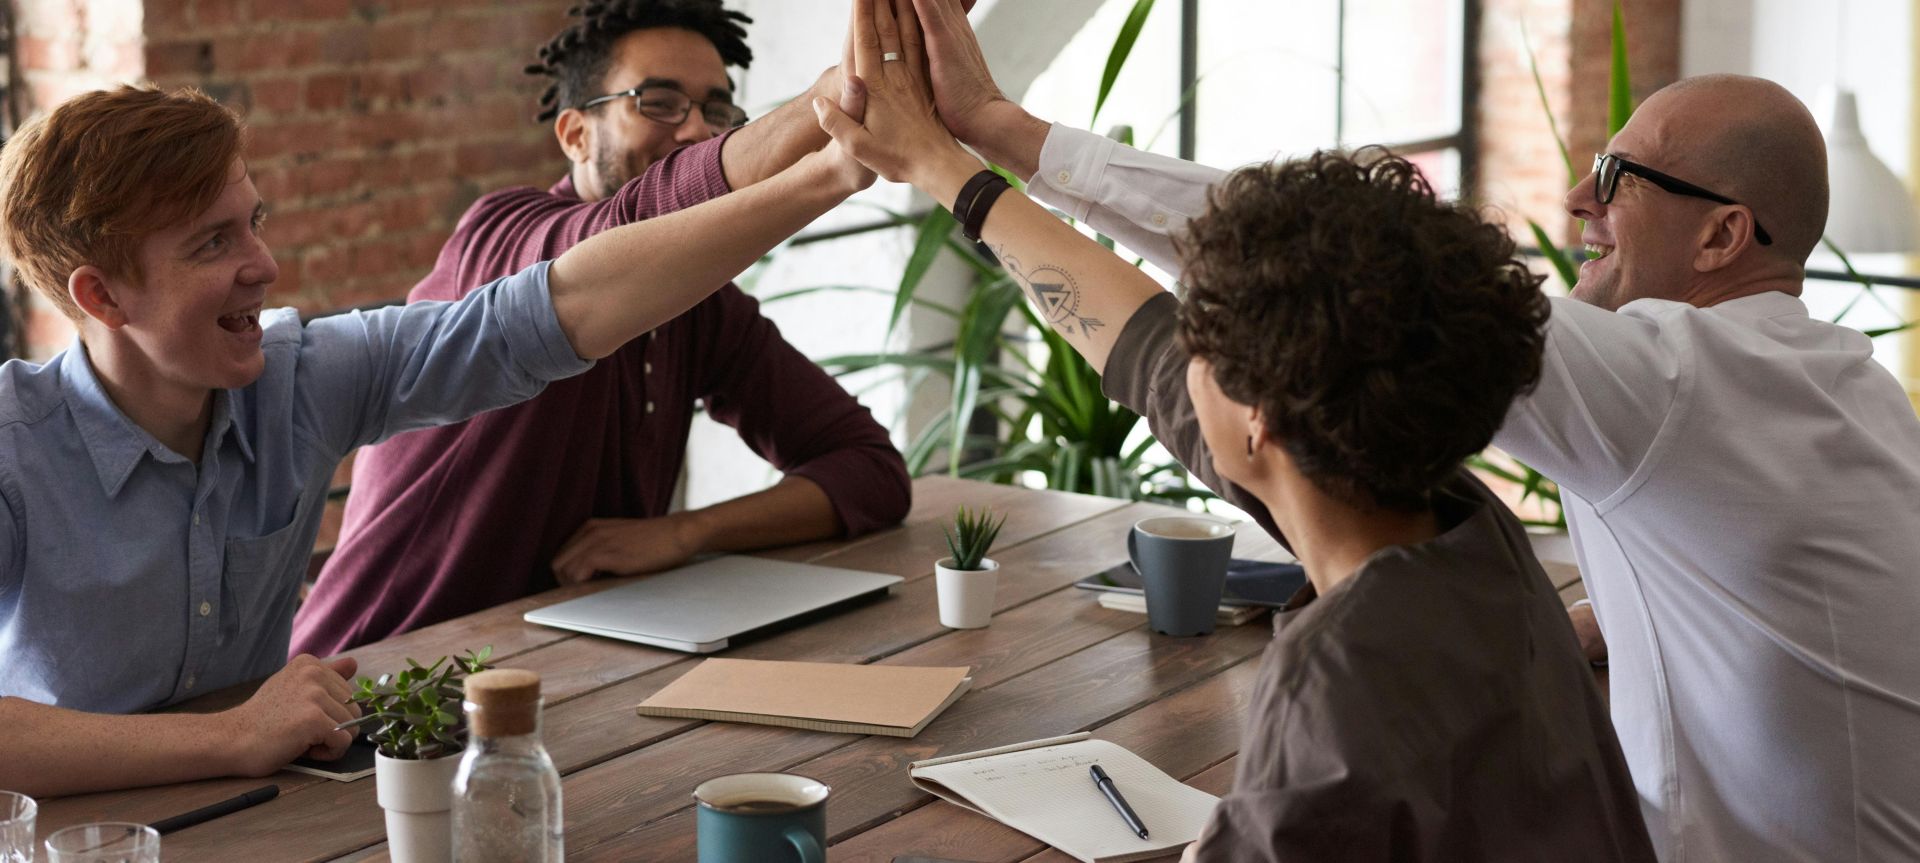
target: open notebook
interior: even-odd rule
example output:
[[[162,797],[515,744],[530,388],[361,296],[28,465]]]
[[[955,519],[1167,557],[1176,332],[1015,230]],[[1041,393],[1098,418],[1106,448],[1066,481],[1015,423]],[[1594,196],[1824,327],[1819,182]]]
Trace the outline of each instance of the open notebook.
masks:
[[[1125,748],[1083,732],[1077,734],[912,763],[909,775],[916,786],[948,801],[1004,823],[1086,863],[1124,863],[1161,856],[1197,839],[1219,798],[1183,784]],[[1136,836],[1091,780],[1088,767],[1100,764],[1149,831],[1147,840]]]

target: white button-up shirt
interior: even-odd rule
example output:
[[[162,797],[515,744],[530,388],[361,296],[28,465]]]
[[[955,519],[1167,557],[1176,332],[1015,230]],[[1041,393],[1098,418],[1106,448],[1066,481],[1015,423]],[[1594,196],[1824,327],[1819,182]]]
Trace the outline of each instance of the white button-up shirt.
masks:
[[[1541,383],[1516,403],[1495,443],[1560,483],[1585,581],[1609,646],[1612,714],[1656,847],[1667,861],[1920,859],[1920,492],[1920,420],[1899,384],[1871,358],[1871,342],[1856,331],[1810,318],[1800,299],[1770,292],[1705,308],[1644,299],[1612,312],[1555,297]],[[1225,172],[1127,148],[1097,135],[1055,126],[1029,191],[1169,271],[1180,272],[1171,237],[1206,206],[1206,192]]]

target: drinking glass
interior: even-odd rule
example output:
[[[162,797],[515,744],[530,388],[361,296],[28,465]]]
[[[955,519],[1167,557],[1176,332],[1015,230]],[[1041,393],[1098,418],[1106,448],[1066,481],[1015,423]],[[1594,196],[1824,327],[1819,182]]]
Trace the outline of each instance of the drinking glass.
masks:
[[[160,835],[147,825],[128,823],[96,823],[65,828],[52,834],[45,842],[49,863],[160,863]]]
[[[0,863],[29,863],[33,858],[37,804],[32,798],[14,792],[0,791]]]

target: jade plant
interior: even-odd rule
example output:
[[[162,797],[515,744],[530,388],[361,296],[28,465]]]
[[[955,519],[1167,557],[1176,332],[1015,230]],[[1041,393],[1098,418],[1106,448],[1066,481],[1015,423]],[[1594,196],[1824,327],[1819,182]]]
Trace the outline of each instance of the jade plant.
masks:
[[[953,569],[963,571],[978,571],[1004,523],[1005,515],[995,519],[991,511],[983,507],[971,512],[965,507],[960,507],[955,516],[951,529],[942,526],[951,556]]]
[[[427,760],[459,752],[464,745],[464,681],[467,676],[485,670],[492,653],[491,645],[458,657],[443,657],[428,667],[408,658],[409,668],[396,674],[383,674],[377,679],[359,678],[353,700],[361,707],[370,726],[369,737],[383,756],[396,759]]]

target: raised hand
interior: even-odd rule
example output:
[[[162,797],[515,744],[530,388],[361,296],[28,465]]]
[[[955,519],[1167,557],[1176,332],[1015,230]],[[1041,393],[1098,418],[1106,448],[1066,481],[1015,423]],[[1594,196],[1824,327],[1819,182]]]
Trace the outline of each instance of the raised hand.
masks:
[[[921,184],[916,180],[936,166],[952,167],[964,161],[977,171],[980,163],[962,149],[936,113],[926,71],[925,42],[912,0],[854,0],[853,46],[855,78],[865,86],[867,107],[864,123],[856,120],[824,98],[815,98],[813,104],[822,126],[842,149],[889,180]],[[922,188],[944,201],[934,189]]]
[[[986,138],[997,125],[1025,112],[1007,98],[994,80],[966,14],[973,2],[958,0],[912,0],[924,32],[924,45],[935,103],[939,115],[950,131],[962,141],[973,144]]]

